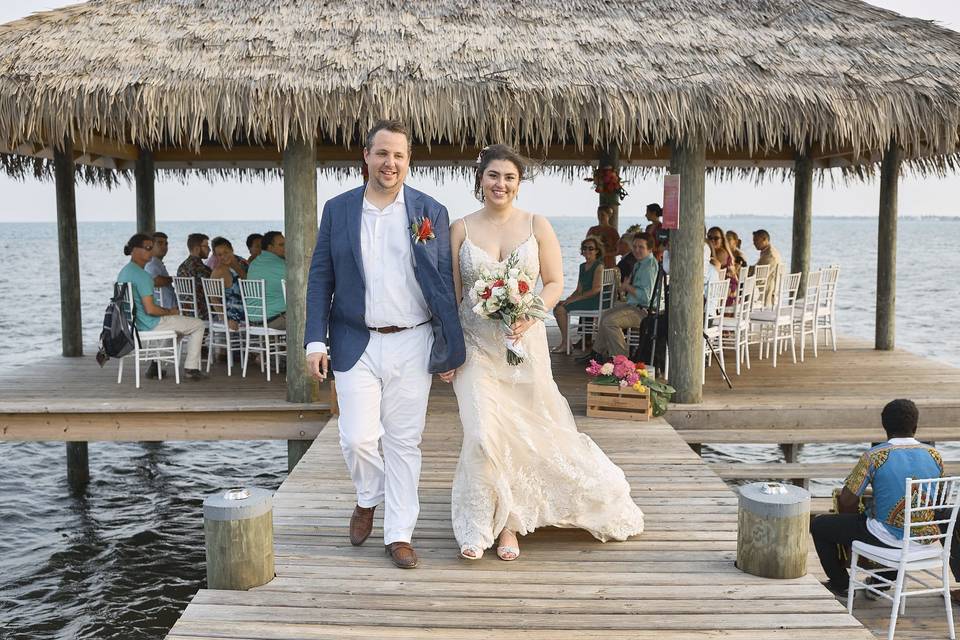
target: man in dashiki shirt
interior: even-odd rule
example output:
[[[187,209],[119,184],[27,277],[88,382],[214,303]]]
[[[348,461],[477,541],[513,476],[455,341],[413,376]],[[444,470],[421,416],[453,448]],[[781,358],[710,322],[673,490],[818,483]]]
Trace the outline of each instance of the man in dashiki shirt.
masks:
[[[871,545],[894,548],[902,547],[904,507],[904,490],[906,478],[920,479],[940,477],[943,472],[942,458],[937,450],[915,439],[918,422],[918,409],[911,400],[899,399],[886,404],[880,417],[889,440],[873,447],[863,454],[847,478],[838,499],[838,513],[821,515],[813,520],[811,531],[819,559],[828,579],[826,585],[834,594],[846,598],[849,580],[847,568],[850,560],[841,556],[841,547],[849,547],[853,541],[861,541]],[[873,502],[867,513],[859,514],[859,501],[869,485],[873,487]],[[956,575],[960,574],[960,556],[951,559],[951,567]],[[882,575],[893,581],[896,577],[896,569]]]

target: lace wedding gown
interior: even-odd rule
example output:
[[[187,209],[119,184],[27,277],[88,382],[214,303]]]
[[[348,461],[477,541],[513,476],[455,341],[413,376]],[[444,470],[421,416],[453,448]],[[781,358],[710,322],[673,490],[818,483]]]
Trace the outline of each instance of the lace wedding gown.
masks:
[[[643,513],[633,501],[624,475],[588,436],[578,432],[570,408],[553,379],[544,323],[536,322],[521,339],[527,358],[518,366],[507,365],[502,324],[474,314],[469,297],[465,296],[458,309],[466,341],[466,362],[457,372],[453,383],[463,427],[463,443],[454,477],[451,500],[453,529],[459,545],[472,544],[489,549],[503,527],[524,535],[543,525],[585,529],[601,541],[626,539],[643,531]],[[460,249],[460,270],[464,291],[478,279],[480,266],[495,267],[502,265],[471,242],[468,234]],[[516,249],[524,268],[537,279],[539,275],[539,256],[536,236],[532,235]]]

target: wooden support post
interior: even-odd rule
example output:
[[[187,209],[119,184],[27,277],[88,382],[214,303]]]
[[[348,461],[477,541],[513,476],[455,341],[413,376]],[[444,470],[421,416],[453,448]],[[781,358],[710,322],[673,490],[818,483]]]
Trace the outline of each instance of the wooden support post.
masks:
[[[611,194],[601,193],[599,196],[599,205],[607,205],[613,207],[613,213],[610,219],[610,225],[619,230],[619,213],[620,199],[618,194]],[[619,173],[620,164],[619,161],[619,149],[615,146],[610,146],[600,152],[599,167],[609,166]]]
[[[780,445],[786,463],[794,463],[799,461],[799,454],[803,445],[799,443],[784,443]],[[790,483],[805,489],[809,489],[810,479],[808,478],[795,478],[786,480]]]
[[[313,440],[287,440],[288,450],[288,473],[292,472],[294,468],[313,443]]]
[[[797,155],[794,174],[795,181],[793,215],[791,263],[791,273],[802,273],[798,291],[802,294],[806,289],[806,282],[810,267],[812,227],[813,162],[808,153],[802,153]]]
[[[896,143],[891,141],[883,157],[881,165],[879,215],[877,253],[877,286],[875,348],[879,350],[893,350],[895,346],[896,251],[898,204],[898,184],[902,159],[902,152]]]
[[[156,230],[155,199],[155,174],[153,154],[150,150],[141,148],[134,166],[136,198],[137,232],[152,235]]]
[[[317,182],[314,146],[300,140],[290,139],[283,154],[284,209],[286,248],[287,312],[287,401],[292,402],[311,402],[318,391],[317,384],[307,373],[303,341],[305,326],[307,277],[317,233]]]
[[[670,232],[670,261],[669,334],[668,339],[670,363],[669,372],[670,384],[677,390],[672,401],[680,403],[698,403],[702,401],[701,363],[703,336],[703,280],[705,145],[701,140],[672,144],[672,165],[680,176],[680,196],[679,229]]]
[[[205,500],[203,505],[207,568],[207,589],[246,590],[265,584],[275,577],[274,564],[272,514],[272,493],[266,489],[250,488],[246,489],[233,489],[210,496]]]
[[[82,491],[87,485],[89,481],[88,442],[66,442],[67,476],[69,486],[74,490],[78,490]]]
[[[79,357],[83,355],[79,260],[77,229],[75,187],[75,167],[72,141],[64,140],[61,148],[54,148],[54,165],[58,231],[62,353],[66,357]]]

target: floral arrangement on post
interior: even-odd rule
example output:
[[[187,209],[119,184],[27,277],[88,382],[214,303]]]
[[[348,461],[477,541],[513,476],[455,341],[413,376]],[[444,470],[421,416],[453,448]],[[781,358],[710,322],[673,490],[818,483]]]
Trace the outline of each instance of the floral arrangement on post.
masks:
[[[675,389],[668,385],[658,381],[647,373],[644,363],[640,362],[635,363],[623,355],[618,355],[608,362],[601,364],[591,359],[585,372],[594,379],[596,384],[631,388],[636,391],[642,391],[644,387],[648,390],[654,417],[662,416],[666,412],[670,397],[675,393]]]
[[[523,317],[542,319],[546,317],[546,313],[543,300],[533,292],[534,280],[527,272],[518,267],[519,257],[515,251],[501,268],[491,271],[482,266],[480,276],[469,291],[474,313],[485,318],[499,320],[508,335],[511,330],[511,325]],[[514,341],[504,336],[504,342],[507,350],[506,355],[507,363],[511,365],[520,365],[527,355],[520,341]]]
[[[599,194],[614,194],[620,201],[628,195],[623,187],[623,183],[619,175],[612,166],[603,166],[594,170],[592,177],[584,180],[593,183],[595,192]]]

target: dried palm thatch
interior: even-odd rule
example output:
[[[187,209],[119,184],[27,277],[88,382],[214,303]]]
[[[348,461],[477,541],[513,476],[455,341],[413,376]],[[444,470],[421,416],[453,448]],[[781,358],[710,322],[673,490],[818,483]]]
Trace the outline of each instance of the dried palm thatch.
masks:
[[[960,127],[960,33],[852,0],[513,0],[439,0],[410,2],[402,0],[91,0],[84,4],[34,15],[0,27],[0,144],[15,152],[23,144],[54,144],[69,135],[81,150],[92,135],[152,148],[201,148],[203,144],[282,146],[291,134],[322,144],[350,146],[375,119],[395,116],[410,123],[417,141],[472,146],[500,140],[533,150],[563,144],[578,148],[616,144],[626,158],[630,149],[661,146],[673,139],[704,138],[709,148],[743,153],[784,149],[808,149],[825,157],[843,154],[865,165],[876,161],[876,153],[894,139],[921,170],[943,170],[955,163]]]

